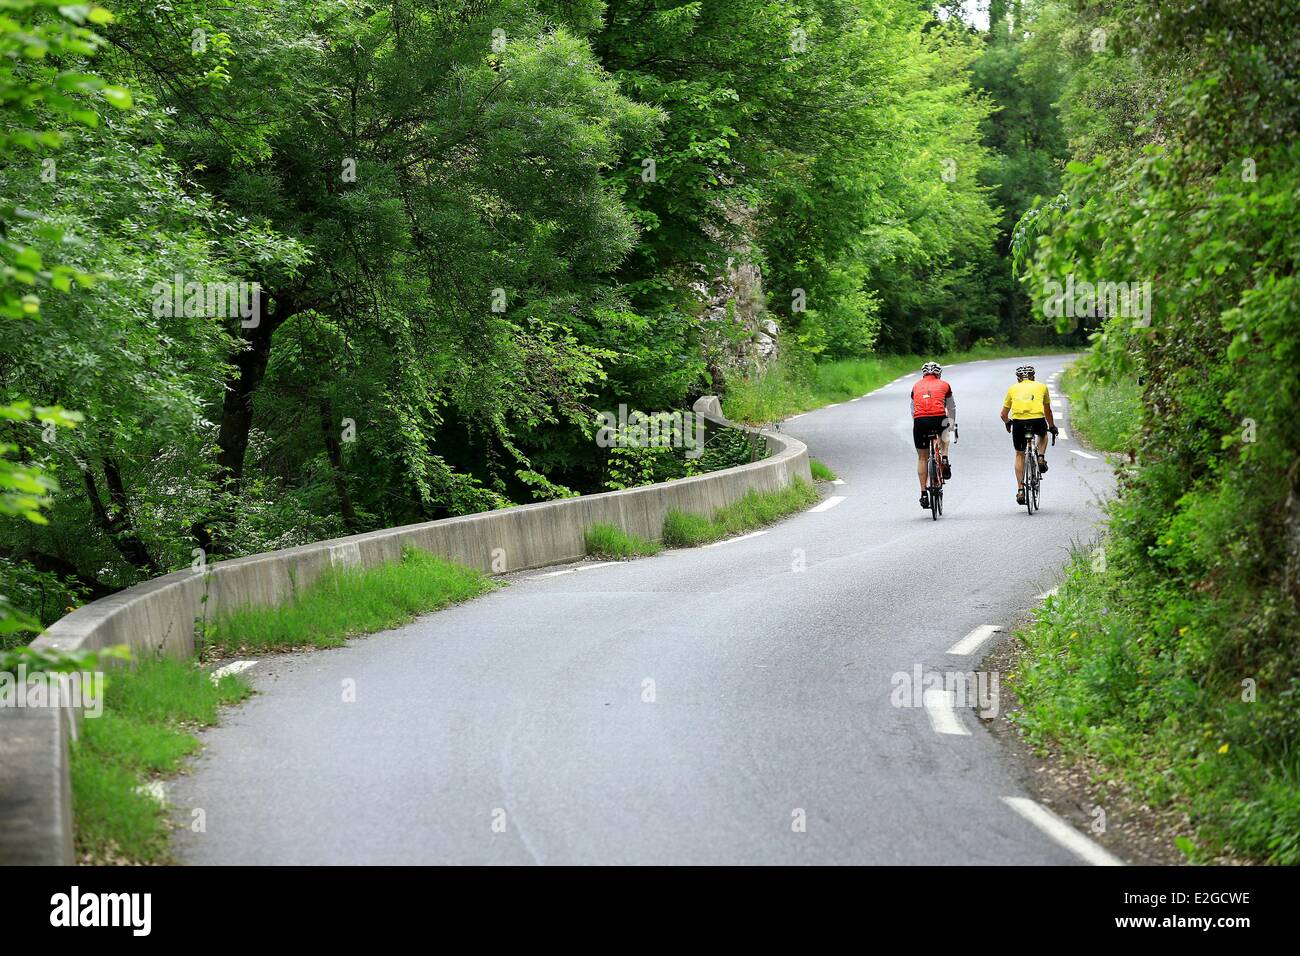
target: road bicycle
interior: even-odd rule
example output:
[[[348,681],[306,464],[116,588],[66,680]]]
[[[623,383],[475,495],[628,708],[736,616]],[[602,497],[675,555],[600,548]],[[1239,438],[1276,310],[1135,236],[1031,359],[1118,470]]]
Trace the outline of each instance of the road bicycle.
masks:
[[[1039,509],[1041,482],[1041,473],[1039,468],[1036,436],[1027,433],[1026,440],[1024,479],[1025,483],[1025,502],[1029,516]],[[1052,432],[1051,437],[1053,447],[1056,441],[1056,434]]]
[[[939,450],[941,432],[929,435],[929,448],[927,464],[927,491],[933,520],[937,521],[939,516],[943,514],[943,488],[944,482],[942,457]],[[957,439],[956,430],[954,425],[954,441]]]

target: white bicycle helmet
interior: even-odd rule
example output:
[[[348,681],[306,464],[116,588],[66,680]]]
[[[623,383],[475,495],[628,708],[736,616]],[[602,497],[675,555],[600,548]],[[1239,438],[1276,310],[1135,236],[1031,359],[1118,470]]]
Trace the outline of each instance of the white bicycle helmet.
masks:
[[[936,375],[940,375],[942,371],[941,367],[938,363],[930,361],[924,364],[921,370],[923,375],[933,374]]]
[[[1016,373],[1018,378],[1033,380],[1035,375],[1035,367],[1028,365],[1017,367]]]

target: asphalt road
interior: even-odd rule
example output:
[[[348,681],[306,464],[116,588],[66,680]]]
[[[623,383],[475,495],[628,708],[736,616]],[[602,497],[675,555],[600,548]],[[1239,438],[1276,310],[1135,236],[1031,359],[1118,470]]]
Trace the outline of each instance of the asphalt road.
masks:
[[[1073,540],[1091,538],[1112,482],[1104,460],[1079,457],[1067,414],[1044,481],[1042,511],[1032,517],[1015,504],[1011,443],[997,416],[1018,359],[950,367],[961,430],[941,521],[919,507],[906,403],[911,379],[783,424],[846,482],[823,491],[844,499],[823,511],[802,513],[756,537],[567,573],[521,572],[502,591],[343,648],[267,658],[246,672],[259,693],[202,736],[207,747],[190,774],[168,784],[178,823],[177,857],[192,864],[510,863],[515,864],[1071,864],[1081,856],[1013,809],[1004,798],[1027,797],[1021,765],[981,728],[974,712],[938,695],[895,706],[908,684],[894,675],[971,670],[994,641],[963,657],[946,652],[980,625],[1007,625],[1055,583]],[[1063,367],[1068,356],[1037,357],[1040,381]],[[194,808],[202,809],[203,833],[191,830]]]

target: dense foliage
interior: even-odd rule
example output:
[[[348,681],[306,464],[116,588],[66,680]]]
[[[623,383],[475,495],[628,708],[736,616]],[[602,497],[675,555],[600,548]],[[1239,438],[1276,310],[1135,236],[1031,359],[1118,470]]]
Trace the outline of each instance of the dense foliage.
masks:
[[[1214,0],[1193,4],[1169,0],[1046,0],[1053,29],[1043,38],[1067,64],[1063,114],[1073,156],[1059,194],[1023,221],[1016,239],[1028,286],[1045,306],[1051,281],[1151,283],[1150,309],[1144,315],[1107,300],[1088,366],[1096,389],[1137,389],[1141,416],[1126,443],[1137,464],[1124,470],[1102,553],[1088,560],[1043,630],[1072,633],[1074,640],[1047,640],[1032,696],[1042,727],[1118,765],[1132,766],[1147,795],[1189,801],[1207,845],[1291,863],[1300,862],[1300,611],[1300,425],[1298,419],[1300,340],[1300,36],[1292,8],[1264,0]]]
[[[0,349],[7,492],[0,531],[0,582],[21,609],[48,623],[74,604],[174,568],[359,530],[660,479],[732,462],[743,450],[712,447],[703,461],[657,450],[605,448],[593,441],[599,409],[677,410],[755,369],[773,344],[794,364],[867,355],[876,345],[951,346],[998,333],[978,276],[996,256],[995,156],[984,143],[995,104],[977,89],[972,70],[988,44],[973,30],[907,0],[579,0],[235,2],[123,0],[107,10],[24,0],[8,6],[3,48],[4,344]]]

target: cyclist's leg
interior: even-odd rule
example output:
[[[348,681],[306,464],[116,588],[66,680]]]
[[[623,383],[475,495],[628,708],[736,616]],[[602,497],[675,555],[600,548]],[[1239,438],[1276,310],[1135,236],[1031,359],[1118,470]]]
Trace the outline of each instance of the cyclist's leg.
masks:
[[[1046,429],[1046,422],[1044,418],[1040,425],[1036,424],[1036,429],[1041,427],[1042,431],[1037,437],[1036,443],[1040,472],[1047,472],[1046,451],[1048,443],[1048,433]]]
[[[948,456],[949,452],[950,443],[947,439],[951,425],[946,417],[943,421],[941,429],[938,433],[938,451],[943,469],[944,477],[945,481],[951,479],[951,468]]]
[[[927,479],[927,472],[928,452],[928,448],[919,448],[917,451],[917,473],[920,490],[924,493],[926,489]]]
[[[1017,502],[1023,504],[1025,465],[1025,455],[1028,444],[1028,437],[1027,430],[1021,421],[1013,420],[1012,434],[1013,446],[1015,450],[1015,472],[1017,484]]]

